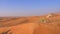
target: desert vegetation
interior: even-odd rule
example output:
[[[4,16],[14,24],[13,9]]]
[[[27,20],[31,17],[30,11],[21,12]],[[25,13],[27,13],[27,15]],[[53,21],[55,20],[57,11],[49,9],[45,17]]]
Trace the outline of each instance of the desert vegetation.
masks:
[[[43,17],[41,20],[40,18],[40,23],[45,23],[46,21],[45,17],[44,19]]]

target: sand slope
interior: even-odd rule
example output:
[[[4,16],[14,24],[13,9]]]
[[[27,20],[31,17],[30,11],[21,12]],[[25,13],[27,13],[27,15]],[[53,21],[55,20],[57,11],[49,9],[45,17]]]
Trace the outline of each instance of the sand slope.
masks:
[[[10,17],[9,16],[10,19],[9,20],[5,17],[2,18],[4,19],[0,19],[1,20],[0,23],[0,34],[8,32],[6,33],[9,34],[60,34],[60,15],[55,15],[49,18],[46,18],[46,16],[39,16],[27,17],[17,17],[19,18],[13,17],[14,18]],[[47,22],[46,23],[42,23],[40,22],[41,18],[45,18]]]

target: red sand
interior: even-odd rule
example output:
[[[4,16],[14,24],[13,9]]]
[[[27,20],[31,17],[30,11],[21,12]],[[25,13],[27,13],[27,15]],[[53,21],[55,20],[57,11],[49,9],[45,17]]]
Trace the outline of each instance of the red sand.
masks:
[[[2,32],[6,32],[6,31],[11,30],[8,32],[8,34],[11,32],[12,34],[60,34],[60,25],[59,25],[60,24],[60,21],[55,21],[50,23],[46,23],[44,24],[44,23],[40,23],[40,26],[39,23],[41,18],[44,18],[47,19],[47,18],[45,18],[45,16],[37,16],[36,17],[34,16],[34,17],[27,17],[27,18],[25,18],[23,17],[23,18],[18,18],[18,19],[10,20],[10,21],[2,22],[3,26],[5,26],[6,25],[6,27],[0,27],[0,33],[2,33]],[[60,18],[60,15],[57,16],[54,16],[54,17],[48,18],[49,20],[52,21],[52,20],[56,20]],[[18,25],[17,22],[19,22]],[[22,24],[19,24],[19,23],[22,23]],[[27,20],[26,22],[25,20]],[[9,22],[9,25],[8,22]],[[24,22],[23,21],[24,21]],[[7,24],[7,25],[6,24]],[[11,25],[10,25],[11,24]],[[14,25],[15,24],[15,25]],[[17,25],[16,24],[17,24]]]

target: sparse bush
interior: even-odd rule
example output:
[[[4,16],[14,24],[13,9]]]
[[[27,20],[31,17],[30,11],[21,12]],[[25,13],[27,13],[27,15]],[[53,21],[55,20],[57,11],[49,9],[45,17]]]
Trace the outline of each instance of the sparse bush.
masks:
[[[45,23],[47,21],[45,20],[47,19],[44,18],[40,19],[41,24],[42,23]]]

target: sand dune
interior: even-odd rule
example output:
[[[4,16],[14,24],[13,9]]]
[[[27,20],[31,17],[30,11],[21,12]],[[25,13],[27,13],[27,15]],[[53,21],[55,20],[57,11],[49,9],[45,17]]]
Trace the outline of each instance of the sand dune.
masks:
[[[3,34],[7,32],[7,34],[60,34],[60,15],[56,14],[54,15],[50,16],[52,17],[46,18],[47,14],[46,16],[39,16],[27,17],[19,17],[17,18],[15,17],[11,18],[13,17],[8,17],[8,20],[7,17],[0,18],[0,34]],[[47,22],[43,23],[45,22],[40,22],[40,21],[42,18],[45,18],[45,20]]]

